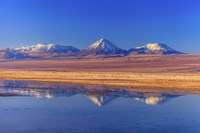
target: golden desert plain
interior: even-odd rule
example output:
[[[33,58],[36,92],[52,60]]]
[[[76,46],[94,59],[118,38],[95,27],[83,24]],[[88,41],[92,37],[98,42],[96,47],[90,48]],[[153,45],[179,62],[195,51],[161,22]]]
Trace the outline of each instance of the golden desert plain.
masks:
[[[133,88],[157,89],[160,90],[165,89],[169,90],[194,91],[200,91],[200,55],[179,54],[181,55],[135,55],[123,57],[111,58],[86,58],[82,59],[76,58],[60,58],[37,60],[31,60],[5,61],[0,62],[0,78],[4,79],[15,80],[24,80],[32,81],[53,82],[63,83],[80,84],[87,84],[109,86],[125,87],[130,89]]]

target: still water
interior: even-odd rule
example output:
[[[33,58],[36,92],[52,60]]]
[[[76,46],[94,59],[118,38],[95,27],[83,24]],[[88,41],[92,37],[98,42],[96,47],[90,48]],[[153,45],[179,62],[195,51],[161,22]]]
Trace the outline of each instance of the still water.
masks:
[[[182,93],[161,92],[139,92],[130,90],[115,88],[101,87],[77,85],[69,85],[59,84],[41,83],[21,81],[6,81],[0,80],[0,133],[200,133],[200,96]]]

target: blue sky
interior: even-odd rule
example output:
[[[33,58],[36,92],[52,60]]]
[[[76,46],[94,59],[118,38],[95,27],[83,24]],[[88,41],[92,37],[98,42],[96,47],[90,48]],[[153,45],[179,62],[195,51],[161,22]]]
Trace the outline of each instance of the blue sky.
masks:
[[[101,38],[107,38],[122,48],[126,49],[147,43],[160,42],[164,43],[175,49],[189,53],[200,53],[200,0],[0,0],[0,48],[15,47],[25,45],[31,45],[42,42],[76,46],[78,48],[84,48]]]

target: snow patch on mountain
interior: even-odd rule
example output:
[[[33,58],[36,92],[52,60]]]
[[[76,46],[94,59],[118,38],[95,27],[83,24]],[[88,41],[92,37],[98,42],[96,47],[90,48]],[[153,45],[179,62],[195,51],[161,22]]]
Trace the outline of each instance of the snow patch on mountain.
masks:
[[[119,50],[121,49],[115,45],[115,44],[111,42],[106,39],[101,39],[97,41],[87,48],[90,49],[100,49],[106,51],[112,51],[116,49],[120,49]]]
[[[42,44],[39,44],[31,46],[26,46],[20,47],[13,49],[21,52],[34,52],[38,53],[43,52],[47,52],[62,53],[70,52],[74,53],[79,51],[80,50],[76,48],[71,46],[64,46],[52,44],[44,43],[40,43]]]
[[[150,43],[148,44],[143,46],[135,47],[137,48],[132,48],[128,51],[131,53],[132,52],[140,54],[180,54],[182,53],[171,48],[165,44],[161,43]]]

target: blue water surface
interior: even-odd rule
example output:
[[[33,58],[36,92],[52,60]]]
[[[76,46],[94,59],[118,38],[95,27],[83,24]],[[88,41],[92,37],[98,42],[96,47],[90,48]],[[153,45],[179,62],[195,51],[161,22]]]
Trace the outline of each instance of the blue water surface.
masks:
[[[22,81],[1,81],[0,94],[4,94],[0,98],[0,133],[200,133],[200,96],[196,95],[191,95],[177,93],[143,92],[132,91],[120,89],[116,89],[105,87],[86,86],[76,85],[64,85],[45,83],[38,83]]]

